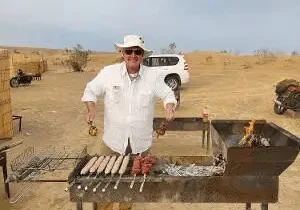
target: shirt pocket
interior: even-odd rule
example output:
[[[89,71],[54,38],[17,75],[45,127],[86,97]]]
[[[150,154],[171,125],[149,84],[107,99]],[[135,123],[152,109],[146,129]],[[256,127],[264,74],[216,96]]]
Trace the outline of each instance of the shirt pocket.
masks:
[[[150,107],[150,106],[152,102],[152,96],[151,92],[141,92],[139,96],[139,102],[140,106],[145,108],[146,107]]]
[[[119,104],[121,100],[122,94],[122,87],[120,86],[114,86],[110,88],[108,92],[108,100],[110,104]]]

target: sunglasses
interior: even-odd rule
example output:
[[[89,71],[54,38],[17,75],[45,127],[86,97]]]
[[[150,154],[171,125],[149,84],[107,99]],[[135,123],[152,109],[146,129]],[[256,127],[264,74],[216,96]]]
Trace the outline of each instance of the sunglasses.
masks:
[[[131,49],[127,49],[124,51],[126,55],[130,55],[134,52],[135,55],[142,55],[143,54],[143,50],[138,49],[136,50]]]

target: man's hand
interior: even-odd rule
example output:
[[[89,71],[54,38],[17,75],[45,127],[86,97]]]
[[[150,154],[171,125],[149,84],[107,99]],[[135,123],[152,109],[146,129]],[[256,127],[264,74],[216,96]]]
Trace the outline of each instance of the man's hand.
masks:
[[[166,106],[166,120],[168,121],[172,121],[174,118],[175,111],[176,107],[175,104],[171,103],[168,103]]]
[[[88,123],[92,122],[92,120],[93,122],[95,117],[96,111],[96,107],[95,102],[85,102],[87,110],[85,114],[85,118]]]

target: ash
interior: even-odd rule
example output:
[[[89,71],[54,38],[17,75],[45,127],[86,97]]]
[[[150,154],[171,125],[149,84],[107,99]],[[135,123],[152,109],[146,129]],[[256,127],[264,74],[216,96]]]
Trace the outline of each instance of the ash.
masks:
[[[252,134],[250,138],[251,146],[256,147],[262,146],[266,146],[266,147],[270,146],[270,140],[269,138],[265,138],[262,134]]]
[[[270,146],[270,139],[265,137],[261,134],[252,134],[242,139],[240,143],[240,146],[245,147],[266,147]]]
[[[226,161],[225,160],[222,156],[223,155],[220,155],[216,157],[213,157],[214,161],[214,164],[210,166],[201,166],[193,164],[187,165],[187,166],[182,165],[170,164],[165,164],[162,169],[163,173],[167,174],[171,176],[219,176],[223,174],[225,170]]]

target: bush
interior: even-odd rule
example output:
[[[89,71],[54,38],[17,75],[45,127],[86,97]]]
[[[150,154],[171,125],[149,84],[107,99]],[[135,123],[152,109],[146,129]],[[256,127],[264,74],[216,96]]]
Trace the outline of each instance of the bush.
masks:
[[[72,68],[74,72],[83,72],[83,69],[86,67],[89,60],[89,56],[91,53],[91,51],[89,50],[84,50],[84,48],[79,44],[77,44],[73,49],[68,51],[70,52],[68,60],[66,62],[70,69],[71,68]]]

